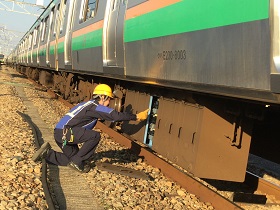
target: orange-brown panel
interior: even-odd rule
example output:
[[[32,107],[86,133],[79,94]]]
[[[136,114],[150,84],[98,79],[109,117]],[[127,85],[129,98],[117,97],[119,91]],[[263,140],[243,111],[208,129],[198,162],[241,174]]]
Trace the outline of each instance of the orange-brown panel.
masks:
[[[102,20],[100,21],[99,21],[93,24],[81,29],[74,32],[73,31],[73,36],[74,38],[79,36],[83,34],[89,33],[89,32],[97,30],[102,28],[103,27],[103,23],[104,21]]]
[[[142,15],[153,11],[179,2],[182,0],[149,0],[151,1],[147,1],[141,4],[131,8],[130,10],[129,8],[126,14],[126,20]]]

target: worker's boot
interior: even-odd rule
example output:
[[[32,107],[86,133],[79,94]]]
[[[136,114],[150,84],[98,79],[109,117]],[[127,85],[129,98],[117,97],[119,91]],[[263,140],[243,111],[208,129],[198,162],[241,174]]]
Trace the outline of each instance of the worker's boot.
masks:
[[[94,168],[96,166],[95,164],[95,160],[94,156],[96,155],[92,155],[91,157],[84,161],[84,165],[88,165],[91,167],[89,168]]]
[[[41,160],[46,157],[49,151],[49,150],[51,147],[49,143],[50,142],[45,142],[35,154],[33,155],[32,160],[35,162],[39,161],[40,160]]]

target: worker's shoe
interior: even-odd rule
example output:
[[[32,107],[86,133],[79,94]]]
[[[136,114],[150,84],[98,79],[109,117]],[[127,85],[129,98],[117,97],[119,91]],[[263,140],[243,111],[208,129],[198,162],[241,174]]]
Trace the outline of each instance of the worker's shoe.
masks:
[[[35,162],[39,161],[40,160],[41,160],[46,157],[49,151],[49,150],[51,147],[49,143],[50,142],[45,142],[35,154],[33,155],[32,160]]]
[[[96,166],[95,161],[91,160],[92,161],[89,160],[85,160],[87,161],[84,161],[85,168],[87,166],[91,168],[94,168]]]
[[[87,173],[89,172],[91,168],[90,165],[86,164],[80,166],[71,161],[70,161],[68,165],[69,167],[81,173]]]
[[[91,157],[84,161],[84,165],[87,165],[91,168],[93,168],[97,165],[95,165],[95,160],[94,159],[95,155],[92,155]]]

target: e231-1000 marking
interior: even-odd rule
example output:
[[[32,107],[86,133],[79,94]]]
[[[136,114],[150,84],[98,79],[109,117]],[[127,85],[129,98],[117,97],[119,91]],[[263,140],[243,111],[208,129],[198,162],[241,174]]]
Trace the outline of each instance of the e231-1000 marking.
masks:
[[[168,51],[163,51],[158,53],[158,57],[159,59],[168,60],[185,60],[186,58],[186,50],[174,50],[176,51],[170,50],[166,50]]]

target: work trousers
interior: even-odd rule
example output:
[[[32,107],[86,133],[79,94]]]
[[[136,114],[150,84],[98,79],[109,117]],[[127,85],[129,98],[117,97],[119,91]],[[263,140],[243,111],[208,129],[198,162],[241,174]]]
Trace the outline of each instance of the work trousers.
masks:
[[[100,133],[93,130],[89,130],[80,127],[76,127],[71,129],[74,136],[74,142],[67,142],[67,144],[62,147],[63,143],[62,139],[63,135],[63,129],[54,129],[54,137],[57,144],[62,150],[62,152],[58,152],[51,149],[48,153],[47,157],[45,158],[47,162],[57,165],[66,166],[71,161],[80,166],[84,163],[83,162],[93,156],[95,150],[100,140]],[[69,129],[66,135],[66,139],[69,140],[71,133]],[[83,143],[81,148],[79,150],[78,144]]]

